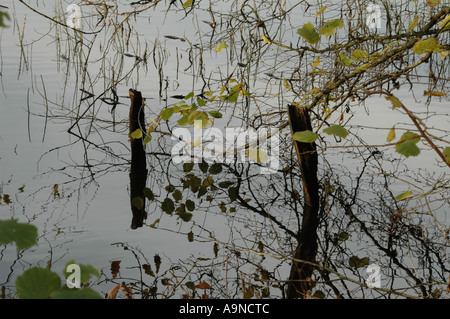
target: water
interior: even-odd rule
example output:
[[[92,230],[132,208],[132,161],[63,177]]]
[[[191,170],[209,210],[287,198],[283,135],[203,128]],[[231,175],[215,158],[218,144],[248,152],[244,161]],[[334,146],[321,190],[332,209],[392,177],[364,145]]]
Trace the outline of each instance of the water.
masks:
[[[189,261],[198,266],[215,256],[210,232],[231,251],[240,243],[252,250],[258,251],[257,241],[247,235],[260,232],[260,237],[281,250],[276,253],[290,255],[285,249],[291,245],[288,239],[278,237],[278,229],[263,229],[257,221],[257,215],[238,207],[237,219],[221,214],[220,197],[227,198],[223,193],[217,194],[218,203],[198,199],[193,223],[185,223],[178,219],[168,217],[156,203],[147,203],[148,218],[144,227],[132,231],[129,188],[128,89],[132,87],[141,91],[146,99],[148,118],[156,119],[162,109],[177,102],[172,96],[198,92],[206,85],[212,87],[228,75],[232,64],[249,62],[253,67],[245,71],[259,95],[269,97],[262,111],[282,111],[290,94],[280,97],[278,84],[269,85],[254,74],[272,72],[279,77],[277,63],[269,59],[259,60],[238,50],[219,52],[201,50],[197,30],[210,27],[202,21],[211,21],[208,12],[199,10],[196,16],[185,15],[181,12],[166,12],[162,6],[157,6],[146,15],[130,16],[131,28],[118,31],[125,34],[109,42],[113,26],[95,35],[86,35],[83,44],[77,41],[75,32],[50,23],[48,19],[33,12],[17,1],[10,1],[9,8],[15,11],[8,28],[1,29],[0,162],[1,194],[10,194],[12,204],[0,206],[0,219],[14,218],[37,225],[40,235],[38,245],[18,255],[12,245],[1,248],[0,269],[0,282],[10,289],[15,277],[33,265],[45,267],[48,261],[59,275],[68,261],[93,265],[103,273],[97,287],[103,294],[116,285],[111,281],[110,262],[121,259],[121,277],[131,281],[139,279],[138,265],[148,262],[154,268],[153,257],[158,254],[163,259],[159,276],[172,278],[177,271],[188,273],[190,280],[199,280],[199,273],[189,271]],[[376,145],[385,143],[387,131],[400,120],[384,97],[373,97],[360,106],[350,126],[366,143]],[[435,100],[426,108],[421,92],[426,86],[415,86],[418,101],[406,90],[398,91],[398,97],[414,111],[425,109],[438,114],[430,118],[428,127],[448,127],[448,102]],[[152,157],[147,160],[152,164],[147,183],[161,202],[167,194],[164,188],[166,166],[172,175],[166,180],[177,181],[185,176],[182,170]],[[438,174],[445,174],[448,168],[435,166],[436,153],[424,150],[419,158],[410,158],[402,162],[407,177],[425,166]],[[249,263],[249,274],[260,267],[274,267],[285,280],[289,271],[288,263],[252,256]],[[226,115],[222,121],[217,120],[218,127],[241,124],[240,120],[255,115],[241,105],[223,111]],[[336,148],[336,155],[327,158],[332,166],[348,165],[348,171],[361,169],[360,158],[345,155]],[[61,13],[67,2],[31,5],[50,17]],[[274,206],[289,228],[295,229],[295,215],[281,201]],[[116,88],[120,103],[112,113],[112,106],[93,98],[111,98],[111,86]],[[170,139],[162,136],[147,145],[147,152],[160,150],[158,142],[170,149]],[[405,191],[405,183],[398,181],[390,186],[395,195]],[[84,30],[95,29],[97,15],[87,19]],[[398,169],[397,162],[383,164],[384,170],[394,172]],[[295,27],[280,30],[288,39],[295,36]],[[226,271],[224,265],[208,269],[213,273]],[[239,273],[242,268],[230,262],[227,266]],[[190,231],[195,231],[196,241],[187,240]],[[133,56],[143,57],[148,53],[146,64]],[[325,137],[329,145],[335,145],[333,137]],[[126,3],[120,2],[120,11],[129,8]],[[84,73],[83,57],[90,61]],[[109,19],[123,19],[123,16],[110,15]],[[213,103],[207,106],[213,109],[222,105]],[[202,38],[202,45],[207,46],[208,38]],[[447,226],[445,215],[438,217]],[[368,193],[367,200],[371,202],[373,194]],[[163,122],[161,130],[169,128]],[[386,156],[396,154],[386,150]],[[157,229],[147,226],[157,223]],[[150,283],[154,277],[144,277]],[[243,228],[234,229],[239,222]],[[88,41],[95,41],[90,49]],[[185,38],[187,42],[172,37]],[[79,118],[86,109],[86,116]],[[224,245],[220,253],[226,253]]]

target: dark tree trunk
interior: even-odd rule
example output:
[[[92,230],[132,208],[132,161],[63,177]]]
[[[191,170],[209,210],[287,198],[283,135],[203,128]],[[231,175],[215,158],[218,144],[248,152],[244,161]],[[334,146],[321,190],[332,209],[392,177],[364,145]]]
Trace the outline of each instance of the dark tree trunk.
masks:
[[[300,164],[303,188],[304,200],[304,207],[301,226],[297,239],[298,243],[294,255],[295,259],[314,263],[317,251],[317,236],[319,201],[319,188],[317,175],[318,165],[318,156],[315,143],[303,143],[294,140],[297,157]],[[312,275],[314,268],[311,264],[304,263],[294,260],[291,269],[287,293],[287,298],[304,298],[307,294],[311,287],[312,281]],[[299,131],[312,130],[308,108],[303,107],[297,107],[293,105],[288,105],[288,115],[292,134]]]
[[[143,223],[147,216],[145,209],[145,202],[144,189],[146,186],[147,175],[146,160],[146,156],[142,138],[138,139],[134,139],[130,136],[131,150],[130,188],[130,198],[132,213],[132,219],[131,228],[135,229],[143,226]],[[140,128],[145,133],[145,117],[141,92],[131,89],[130,88],[129,93],[131,101],[129,119],[130,120],[129,129],[130,134]]]

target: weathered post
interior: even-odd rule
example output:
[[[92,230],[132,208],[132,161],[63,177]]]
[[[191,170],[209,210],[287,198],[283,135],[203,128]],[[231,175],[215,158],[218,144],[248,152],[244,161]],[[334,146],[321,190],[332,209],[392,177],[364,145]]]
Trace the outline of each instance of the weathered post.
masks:
[[[130,136],[131,152],[130,185],[130,198],[132,213],[132,219],[131,228],[134,229],[142,227],[143,223],[147,216],[145,209],[145,203],[144,188],[146,187],[147,173],[145,148],[144,150],[143,138],[135,139]],[[145,117],[141,92],[131,89],[130,88],[129,93],[131,101],[129,116],[129,130],[130,134],[140,129],[145,133]]]
[[[304,143],[294,140],[297,157],[300,165],[303,188],[304,202],[304,207],[301,228],[297,237],[298,243],[294,255],[294,259],[291,269],[287,293],[287,298],[304,298],[311,287],[312,280],[311,278],[314,268],[310,263],[314,264],[317,251],[317,235],[319,204],[319,188],[317,175],[318,167],[318,156],[315,143]],[[308,108],[304,107],[299,107],[292,105],[288,105],[288,116],[292,134],[299,131],[312,130]],[[308,261],[308,263],[301,262],[296,260]]]

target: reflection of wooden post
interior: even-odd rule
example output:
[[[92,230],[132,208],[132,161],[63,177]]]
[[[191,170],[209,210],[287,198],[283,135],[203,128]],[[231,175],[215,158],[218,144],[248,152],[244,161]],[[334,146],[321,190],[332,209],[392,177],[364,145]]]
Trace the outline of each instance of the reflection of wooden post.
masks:
[[[300,164],[303,188],[304,200],[304,206],[301,229],[298,235],[298,245],[294,255],[295,259],[307,261],[313,263],[315,259],[317,251],[317,235],[319,202],[318,181],[317,177],[318,163],[318,156],[315,143],[305,143],[294,141],[297,157]],[[312,265],[294,261],[291,267],[290,279],[287,292],[287,298],[304,298],[311,287],[313,269]],[[307,108],[288,105],[288,113],[292,134],[299,131],[312,130],[309,113]]]
[[[131,228],[134,229],[142,227],[144,219],[146,219],[147,215],[145,211],[145,202],[144,189],[146,186],[147,173],[146,162],[146,156],[143,143],[143,139],[134,139],[130,137],[131,149],[130,189],[130,197],[132,212],[132,221]],[[131,100],[129,120],[130,120],[129,129],[130,134],[140,128],[145,133],[145,117],[141,92],[131,89],[130,88],[129,95]]]

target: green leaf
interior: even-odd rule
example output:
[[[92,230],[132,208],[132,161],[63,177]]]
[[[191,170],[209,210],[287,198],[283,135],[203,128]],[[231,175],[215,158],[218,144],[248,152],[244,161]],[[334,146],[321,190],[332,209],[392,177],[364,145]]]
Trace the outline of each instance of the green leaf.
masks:
[[[395,200],[400,201],[405,199],[412,195],[412,191],[410,190],[405,192],[401,194],[400,194],[395,197]]]
[[[307,23],[303,25],[303,27],[297,30],[297,33],[304,38],[307,42],[311,44],[315,44],[319,42],[320,38],[320,34],[316,32],[314,25],[311,23]]]
[[[177,122],[180,126],[185,126],[189,124],[189,118],[187,114],[186,115],[182,115],[184,116],[180,118]]]
[[[321,28],[319,32],[320,34],[325,36],[329,36],[333,35],[336,31],[336,27],[340,29],[344,27],[344,23],[343,20],[339,19],[335,19],[329,21]]]
[[[54,299],[68,299],[66,300],[73,299],[103,299],[103,298],[99,293],[92,289],[87,287],[79,289],[71,289],[67,287],[64,287],[64,288],[54,291],[51,294],[51,298]]]
[[[435,52],[439,51],[440,47],[439,41],[435,38],[432,37],[425,40],[420,40],[416,42],[412,49],[414,53],[421,54],[431,52]]]
[[[167,121],[174,113],[174,111],[173,107],[169,107],[171,108],[167,108],[162,111],[161,114],[160,113],[162,119]]]
[[[311,143],[315,142],[318,137],[319,136],[315,133],[309,130],[304,130],[306,131],[296,132],[294,133],[293,138],[294,140],[305,143]]]
[[[221,112],[215,111],[209,111],[211,112],[207,112],[214,118],[222,118],[222,116],[223,116]]]
[[[357,62],[361,61],[362,60],[368,60],[368,55],[365,51],[357,49],[356,49],[352,51],[351,59]]]
[[[222,42],[222,43],[218,45],[215,49],[216,52],[220,52],[224,49],[229,47],[228,46],[226,43]]]
[[[130,134],[130,137],[134,139],[141,139],[143,136],[142,130],[140,128],[136,130]]]
[[[143,144],[145,145],[149,143],[152,139],[152,136],[149,134],[147,134],[144,139]]]
[[[401,101],[396,97],[392,95],[392,96],[385,97],[385,99],[390,101],[392,104],[392,109],[399,108],[397,107],[402,107],[403,105]]]
[[[68,266],[72,264],[76,264],[80,267],[80,282],[82,283],[86,283],[90,281],[91,275],[94,275],[100,278],[100,275],[97,269],[91,265],[89,265],[77,264],[74,260],[70,260],[65,266],[63,273],[67,279],[73,272],[71,272],[67,271]]]
[[[343,127],[339,125],[334,124],[329,127],[323,130],[324,133],[331,135],[335,135],[339,137],[344,138],[349,134],[347,130]]]
[[[346,66],[350,66],[351,64],[351,59],[347,57],[346,53],[343,51],[342,50],[339,54],[338,61],[339,62],[345,65]]]
[[[0,243],[4,244],[8,244],[12,242],[16,242],[17,248],[20,250],[26,249],[36,244],[37,243],[38,231],[36,226],[30,224],[24,223],[18,223],[17,220],[12,219],[10,220],[0,221]]]
[[[239,91],[236,91],[230,94],[230,95],[226,97],[226,100],[233,103],[237,102],[239,95]]]
[[[46,268],[34,267],[33,268],[26,270],[22,275],[17,278],[16,283],[16,288],[18,295],[20,299],[47,299],[51,297],[51,293],[56,290],[60,288],[61,280],[59,276],[55,273]]]
[[[404,155],[406,157],[412,156],[416,156],[420,154],[420,149],[415,145],[419,142],[420,138],[418,134],[408,131],[404,133],[400,139],[400,143],[396,145],[396,151],[400,154]]]
[[[174,202],[169,198],[167,198],[163,201],[162,206],[162,210],[168,214],[171,215],[175,209],[175,207]]]
[[[415,142],[411,140],[408,140],[396,145],[396,150],[399,154],[403,155],[408,158],[410,156],[417,156],[420,154],[420,150],[417,146]]]
[[[370,258],[368,257],[361,258],[361,259],[357,256],[353,256],[349,258],[349,266],[353,268],[360,268],[366,266],[370,264]]]
[[[202,107],[206,105],[207,104],[206,101],[198,97],[197,98],[197,103],[199,107]]]
[[[183,3],[183,8],[186,8],[192,5],[193,4],[193,0],[188,0]]]
[[[194,92],[191,92],[187,94],[184,98],[186,100],[191,98],[194,97]]]
[[[443,152],[443,153],[446,157],[446,162],[449,163],[450,163],[450,147],[446,147]]]
[[[338,237],[338,240],[342,241],[346,241],[350,236],[350,234],[346,232],[342,232],[338,235],[337,239]]]

